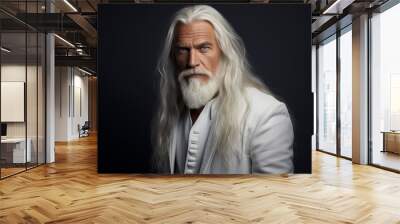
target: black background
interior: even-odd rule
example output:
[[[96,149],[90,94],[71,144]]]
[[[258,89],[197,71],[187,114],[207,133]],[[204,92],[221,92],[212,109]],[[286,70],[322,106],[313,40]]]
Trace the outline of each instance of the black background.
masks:
[[[156,72],[156,64],[173,14],[185,5],[167,4],[150,4],[110,5],[105,4],[99,6],[98,21],[98,82],[99,116],[98,139],[98,173],[145,173],[150,171],[149,159],[151,154],[150,135],[150,123],[157,106],[158,86],[158,76]],[[313,126],[313,99],[311,91],[311,11],[309,5],[223,4],[212,5],[228,20],[244,41],[250,62],[255,72],[266,84],[279,99],[286,103],[292,118],[295,133],[294,154],[295,173],[311,173],[311,138]]]

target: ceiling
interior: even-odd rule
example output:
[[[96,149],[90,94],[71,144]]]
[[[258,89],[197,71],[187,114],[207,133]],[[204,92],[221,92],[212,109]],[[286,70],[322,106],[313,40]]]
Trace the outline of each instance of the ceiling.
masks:
[[[116,4],[127,3],[137,4],[144,3],[166,3],[199,2],[204,3],[204,1],[160,0],[51,0],[47,0],[47,6],[45,0],[1,0],[0,5],[0,19],[2,32],[10,34],[4,35],[2,43],[7,43],[9,47],[15,48],[15,54],[24,53],[22,48],[17,46],[25,46],[25,40],[19,32],[28,28],[32,31],[47,32],[55,32],[60,38],[55,38],[56,50],[56,64],[63,65],[84,65],[93,70],[96,70],[97,27],[97,9],[99,4],[108,3]],[[311,4],[313,18],[312,24],[313,39],[329,34],[323,34],[339,20],[349,15],[353,15],[378,6],[387,0],[335,0],[340,4],[336,4],[334,0],[232,0],[228,2],[243,2],[273,4],[277,3],[288,4]],[[27,49],[28,55],[33,49],[34,45],[29,44]],[[227,2],[221,0],[217,1],[207,1],[210,2]]]

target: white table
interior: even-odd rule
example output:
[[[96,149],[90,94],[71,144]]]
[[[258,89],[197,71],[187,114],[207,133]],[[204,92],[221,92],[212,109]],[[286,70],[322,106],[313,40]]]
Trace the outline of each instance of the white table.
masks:
[[[24,139],[26,138],[7,138],[5,139],[1,139],[2,149],[4,148],[2,147],[12,147],[13,153],[13,157],[12,162],[15,163],[20,163],[31,162],[31,148],[32,142],[30,138]],[[28,143],[25,152],[25,141],[26,139]],[[6,150],[1,150],[4,151]]]

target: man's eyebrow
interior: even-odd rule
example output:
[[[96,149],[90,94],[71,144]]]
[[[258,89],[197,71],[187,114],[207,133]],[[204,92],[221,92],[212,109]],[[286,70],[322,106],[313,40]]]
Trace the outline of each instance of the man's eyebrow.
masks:
[[[212,46],[212,43],[207,41],[204,42],[200,42],[202,43],[195,44],[195,47]]]
[[[208,46],[212,46],[212,43],[208,41],[204,41],[206,42],[201,42],[194,45],[194,47],[198,48],[199,47]],[[177,42],[174,47],[177,48],[185,48],[190,47],[189,44],[186,44],[181,42]]]
[[[175,42],[175,47],[188,47],[188,44],[177,42],[176,44]]]

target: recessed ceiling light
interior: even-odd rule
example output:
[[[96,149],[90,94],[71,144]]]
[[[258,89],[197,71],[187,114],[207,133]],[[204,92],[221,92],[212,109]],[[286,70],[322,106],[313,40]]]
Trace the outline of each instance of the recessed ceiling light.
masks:
[[[78,10],[67,0],[63,0],[65,4],[67,4],[74,12],[78,12]]]
[[[73,48],[75,48],[75,45],[74,45],[70,42],[60,36],[56,34],[53,35],[68,45]]]
[[[325,15],[328,14],[341,14],[343,13],[343,9],[347,7],[355,1],[356,0],[337,0],[332,3],[334,4],[332,4],[321,13]]]
[[[1,51],[3,51],[7,53],[10,53],[12,51],[4,47],[1,47]]]
[[[92,76],[92,74],[87,71],[82,69],[78,67],[78,71],[79,70],[84,73],[90,76]]]

